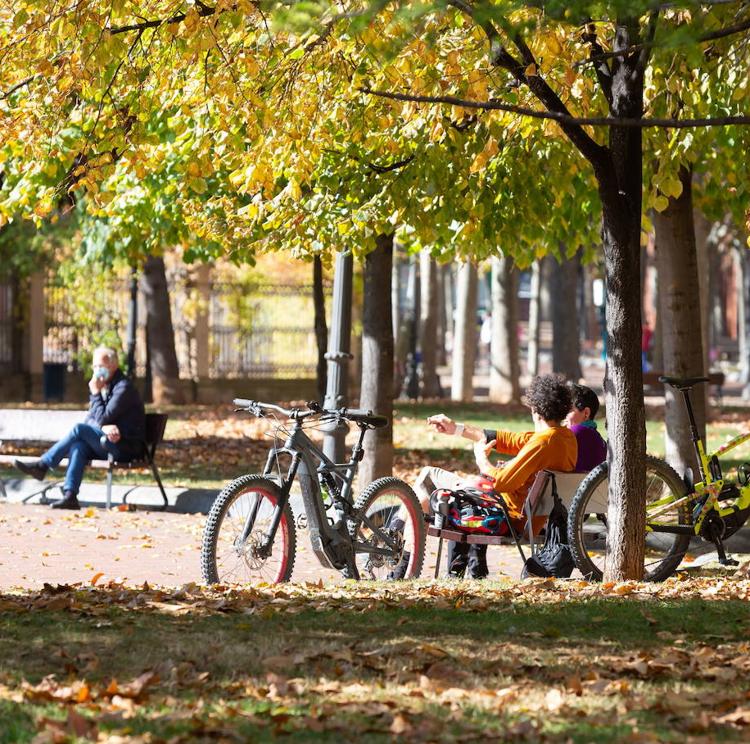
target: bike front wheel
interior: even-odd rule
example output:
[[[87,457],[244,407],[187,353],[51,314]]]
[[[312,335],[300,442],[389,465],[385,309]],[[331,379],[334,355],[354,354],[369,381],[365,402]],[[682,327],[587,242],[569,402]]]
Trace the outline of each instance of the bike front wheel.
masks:
[[[421,573],[424,560],[426,533],[422,508],[412,488],[402,480],[390,476],[373,481],[354,503],[354,518],[350,524],[350,533],[352,538],[357,576],[351,577],[370,580],[418,578]]]
[[[597,581],[602,579],[607,548],[607,511],[608,463],[595,467],[581,483],[571,504],[568,522],[568,537],[571,550],[576,565],[586,579]],[[673,468],[661,459],[646,455],[646,521],[667,528],[689,525],[691,521],[690,511],[684,499],[685,486]],[[691,536],[648,530],[645,535],[644,568],[644,581],[663,581],[674,573],[687,551]]]
[[[282,497],[279,487],[272,481],[260,475],[244,475],[230,482],[221,492],[214,502],[208,516],[203,535],[201,554],[202,576],[207,584],[221,583],[244,584],[261,582],[272,584],[288,581],[292,573],[296,547],[296,534],[292,512],[288,501],[284,505],[273,542],[270,546],[267,539],[274,516]]]

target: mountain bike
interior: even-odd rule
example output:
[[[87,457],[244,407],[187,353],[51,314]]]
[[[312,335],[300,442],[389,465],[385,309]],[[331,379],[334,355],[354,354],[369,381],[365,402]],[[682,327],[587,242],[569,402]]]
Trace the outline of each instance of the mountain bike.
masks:
[[[707,454],[697,428],[689,392],[696,384],[710,382],[706,377],[683,378],[660,376],[659,381],[673,387],[682,394],[690,425],[691,437],[700,471],[700,481],[694,483],[692,469],[688,468],[682,479],[666,461],[650,456],[646,457],[646,519],[644,580],[662,581],[674,573],[688,549],[691,539],[696,536],[715,545],[721,565],[737,565],[737,561],[727,558],[723,542],[741,528],[750,515],[750,462],[740,465],[735,479],[724,477],[719,458],[750,439],[750,432],[737,436],[712,453]],[[590,472],[577,489],[569,511],[568,538],[576,565],[584,576],[592,580],[601,580],[606,552],[607,526],[607,489],[608,467],[606,461]]]
[[[262,474],[242,475],[227,484],[213,503],[204,528],[201,555],[203,580],[208,583],[288,582],[293,572],[297,542],[296,526],[290,503],[292,484],[298,482],[312,549],[322,566],[340,571],[347,579],[417,578],[423,566],[426,533],[422,508],[412,488],[398,478],[386,477],[372,481],[355,500],[352,486],[359,464],[364,455],[363,439],[368,430],[387,426],[388,419],[368,411],[348,409],[327,410],[314,403],[288,410],[274,404],[236,398],[234,402],[237,409],[274,422],[271,434],[273,441]],[[305,431],[311,428],[347,427],[352,422],[361,430],[347,462],[335,463],[320,450]]]

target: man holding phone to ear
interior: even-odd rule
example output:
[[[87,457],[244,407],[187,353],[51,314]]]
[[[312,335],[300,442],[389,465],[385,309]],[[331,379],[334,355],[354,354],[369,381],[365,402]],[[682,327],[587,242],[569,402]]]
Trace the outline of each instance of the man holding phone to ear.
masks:
[[[110,347],[98,347],[93,354],[93,373],[89,382],[90,400],[88,415],[85,423],[75,425],[67,436],[44,453],[37,462],[28,464],[16,459],[14,464],[19,470],[39,480],[43,480],[48,470],[57,466],[65,457],[69,458],[63,489],[64,498],[60,501],[53,503],[52,508],[67,509],[79,509],[80,505],[77,498],[84,470],[88,462],[93,459],[106,459],[110,452],[117,461],[127,461],[141,457],[145,430],[145,412],[141,397],[131,381],[120,371],[117,352]]]

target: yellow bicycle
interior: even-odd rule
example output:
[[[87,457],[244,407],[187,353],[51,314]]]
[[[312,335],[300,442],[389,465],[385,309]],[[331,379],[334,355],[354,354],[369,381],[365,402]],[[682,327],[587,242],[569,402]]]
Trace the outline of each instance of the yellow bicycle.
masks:
[[[698,537],[715,544],[720,564],[737,565],[725,552],[724,541],[742,527],[750,515],[750,463],[740,464],[735,478],[724,477],[719,457],[750,440],[750,432],[737,436],[712,453],[707,454],[696,424],[689,393],[696,384],[710,382],[708,377],[680,378],[663,376],[658,379],[682,393],[689,419],[692,439],[700,470],[700,481],[694,483],[691,468],[682,479],[667,462],[647,455],[646,462],[646,519],[644,579],[654,581],[662,581],[674,573],[687,551],[692,537]],[[590,472],[578,488],[569,511],[568,538],[576,565],[584,576],[592,580],[601,580],[606,552],[607,529],[606,486],[609,465],[605,462]]]

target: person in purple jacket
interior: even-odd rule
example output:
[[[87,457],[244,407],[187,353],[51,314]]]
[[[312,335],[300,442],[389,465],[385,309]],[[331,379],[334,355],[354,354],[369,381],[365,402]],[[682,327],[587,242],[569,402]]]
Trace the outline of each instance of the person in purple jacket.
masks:
[[[599,407],[599,401],[597,395],[588,387],[576,384],[571,384],[573,395],[573,406],[566,418],[566,424],[576,436],[578,447],[578,453],[575,472],[588,472],[605,460],[607,456],[607,445],[597,430],[597,425],[594,419]]]
[[[90,399],[88,415],[85,422],[74,426],[68,435],[43,454],[38,461],[29,464],[17,459],[14,463],[19,470],[39,480],[43,480],[48,470],[57,466],[65,457],[69,458],[63,489],[63,499],[52,504],[52,508],[63,509],[79,509],[80,505],[77,498],[84,470],[88,462],[93,459],[105,459],[111,453],[118,462],[136,459],[142,455],[145,430],[145,414],[143,402],[133,383],[120,370],[116,350],[106,347],[99,347],[93,353],[93,373],[89,385]]]

